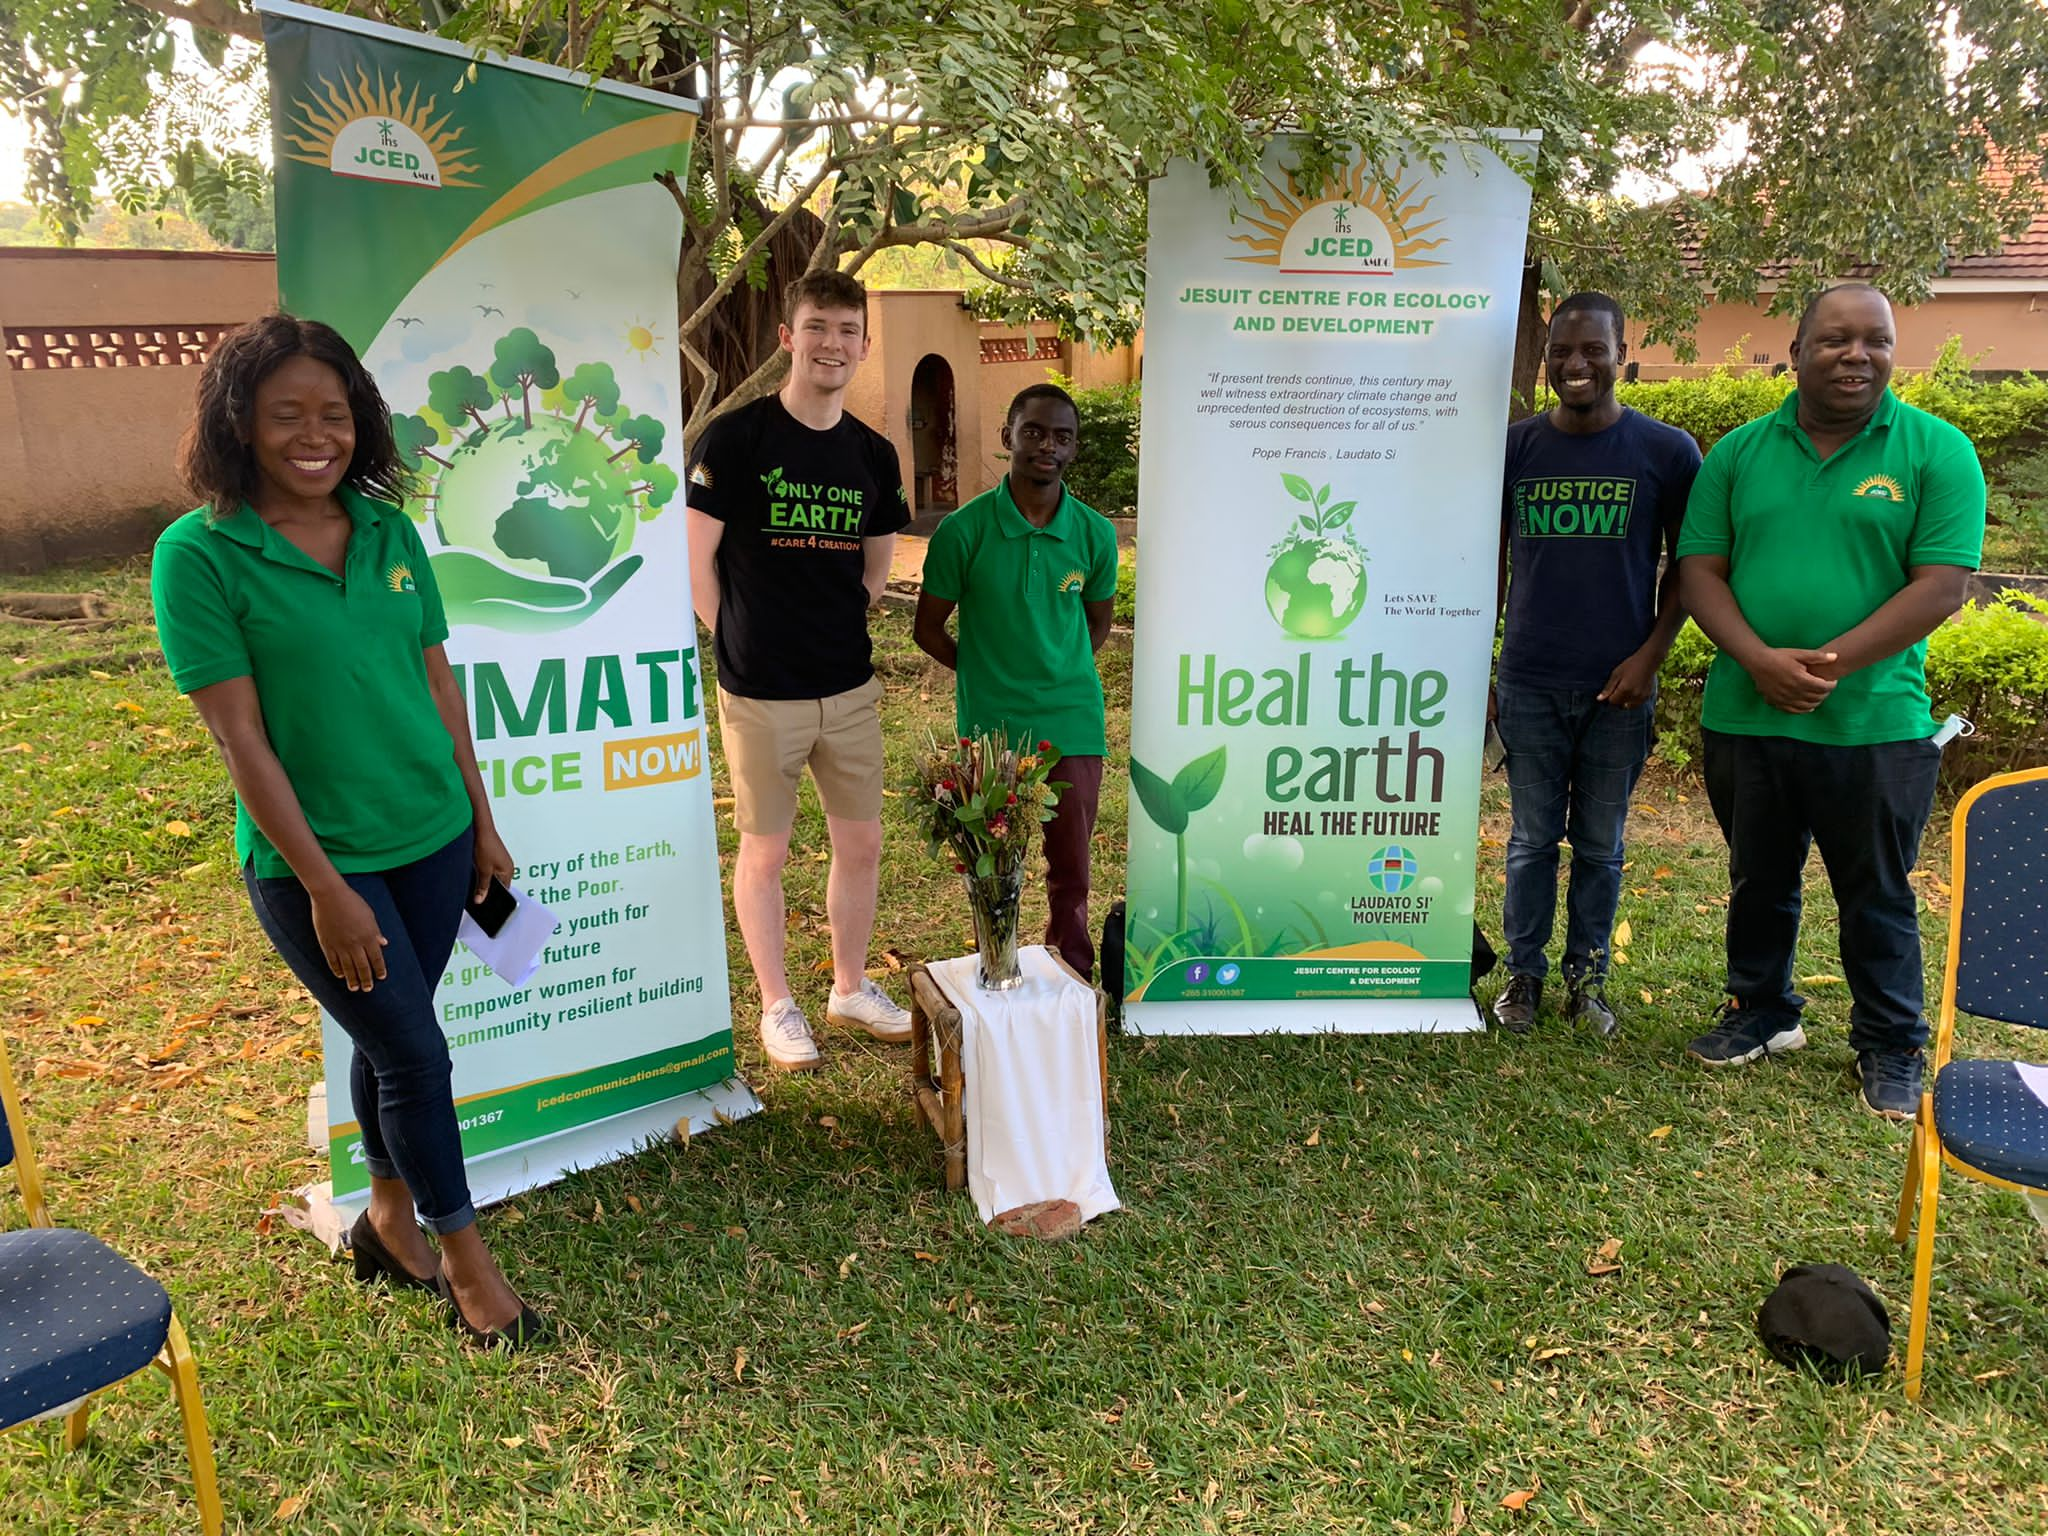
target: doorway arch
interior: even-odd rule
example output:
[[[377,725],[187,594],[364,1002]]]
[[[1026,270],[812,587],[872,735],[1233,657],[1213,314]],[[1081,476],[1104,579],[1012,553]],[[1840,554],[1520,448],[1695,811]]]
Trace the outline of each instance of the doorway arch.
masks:
[[[958,505],[957,470],[956,394],[953,370],[944,357],[929,353],[917,363],[912,376],[908,422],[912,446],[913,513],[950,511]]]

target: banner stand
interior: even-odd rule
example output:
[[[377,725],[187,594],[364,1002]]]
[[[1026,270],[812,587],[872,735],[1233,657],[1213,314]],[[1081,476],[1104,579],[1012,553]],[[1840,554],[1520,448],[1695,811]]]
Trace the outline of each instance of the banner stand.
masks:
[[[633,1151],[664,1141],[681,1140],[684,1123],[692,1136],[758,1112],[763,1106],[745,1081],[735,1078],[630,1114],[580,1127],[546,1140],[465,1161],[474,1204],[481,1210],[590,1167],[618,1159],[622,1147]],[[335,1198],[331,1179],[295,1188],[280,1210],[287,1225],[314,1235],[333,1252],[339,1250],[355,1218],[367,1206],[367,1189]],[[324,1084],[315,1084],[308,1097],[308,1141],[316,1152],[328,1146]]]
[[[280,303],[341,332],[378,383],[412,490],[404,506],[426,561],[399,561],[351,597],[370,621],[426,629],[427,573],[447,619],[446,654],[468,710],[480,773],[523,889],[560,918],[533,975],[509,985],[459,941],[435,992],[473,1197],[481,1205],[760,1107],[737,1075],[703,678],[697,665],[681,492],[683,412],[675,280],[683,214],[660,179],[687,177],[697,103],[283,0],[259,0],[273,107]],[[334,1240],[367,1198],[367,1153],[349,1101],[350,1041],[324,1017],[326,1184],[303,1190],[293,1221]]]
[[[1526,137],[1477,133],[1373,161],[1354,151],[1323,165],[1299,141],[1275,139],[1249,189],[1233,195],[1191,162],[1175,161],[1150,190],[1139,491],[1146,552],[1137,574],[1126,927],[1126,1018],[1140,1034],[1467,1032],[1483,1027],[1470,980],[1484,727],[1496,596],[1506,412],[1531,189],[1509,160],[1530,150]]]

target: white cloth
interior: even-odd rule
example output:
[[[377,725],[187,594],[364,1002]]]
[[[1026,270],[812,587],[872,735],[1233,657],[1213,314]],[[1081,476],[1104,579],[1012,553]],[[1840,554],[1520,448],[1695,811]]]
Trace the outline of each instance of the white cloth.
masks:
[[[930,976],[961,1015],[968,1186],[982,1220],[1033,1202],[1066,1198],[1077,1206],[1084,1222],[1120,1206],[1104,1160],[1105,1128],[1094,993],[1058,965],[1042,945],[1019,950],[1023,984],[1008,991],[985,991],[977,985],[978,956],[970,955],[929,965]]]

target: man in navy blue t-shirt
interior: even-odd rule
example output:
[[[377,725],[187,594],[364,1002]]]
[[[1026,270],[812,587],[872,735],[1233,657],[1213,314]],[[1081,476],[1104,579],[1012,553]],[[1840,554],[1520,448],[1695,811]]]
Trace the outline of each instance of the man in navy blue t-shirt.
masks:
[[[1559,401],[1553,410],[1510,426],[1506,454],[1501,556],[1507,627],[1497,671],[1496,721],[1506,752],[1512,806],[1504,910],[1508,979],[1492,1010],[1503,1028],[1524,1034],[1539,1014],[1555,908],[1560,839],[1572,845],[1563,972],[1568,990],[1566,1016],[1612,1036],[1617,1022],[1603,992],[1620,889],[1628,802],[1651,746],[1657,673],[1683,621],[1674,559],[1660,581],[1659,556],[1672,548],[1702,455],[1690,435],[1619,405],[1613,389],[1626,352],[1622,310],[1605,294],[1580,293],[1558,304],[1549,327],[1545,374]]]

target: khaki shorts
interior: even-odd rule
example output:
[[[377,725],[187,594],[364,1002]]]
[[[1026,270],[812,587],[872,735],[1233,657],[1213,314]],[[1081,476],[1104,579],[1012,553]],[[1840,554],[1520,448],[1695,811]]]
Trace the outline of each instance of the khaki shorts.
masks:
[[[742,834],[779,835],[788,832],[795,818],[801,774],[808,763],[827,816],[850,821],[873,821],[882,815],[884,758],[879,706],[884,687],[878,675],[855,689],[819,700],[768,700],[734,696],[719,688],[718,703],[723,746],[735,800],[735,821]]]

